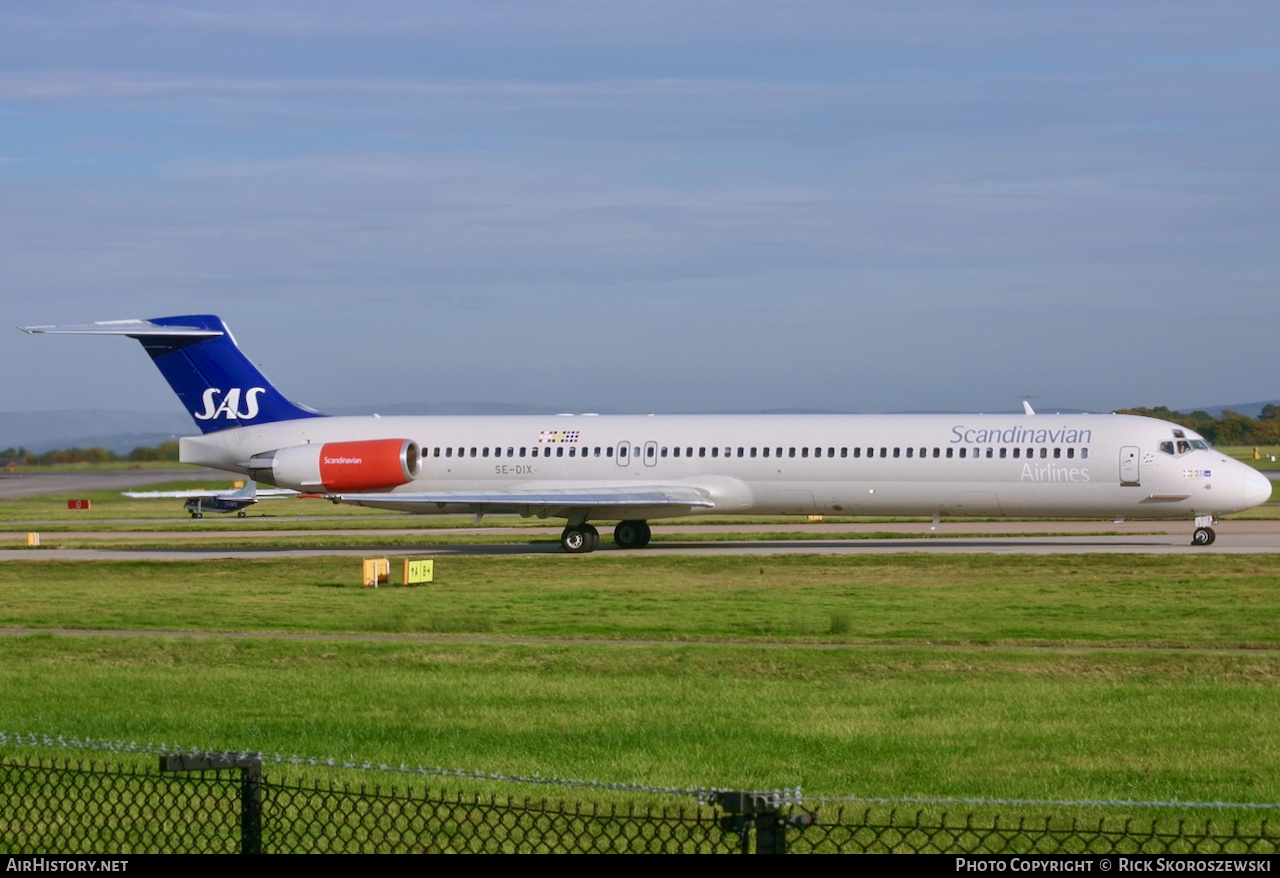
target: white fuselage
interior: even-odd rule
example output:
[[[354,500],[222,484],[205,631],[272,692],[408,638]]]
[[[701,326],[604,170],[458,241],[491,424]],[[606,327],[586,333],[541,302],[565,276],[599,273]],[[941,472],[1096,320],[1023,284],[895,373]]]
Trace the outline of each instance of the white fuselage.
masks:
[[[417,443],[423,456],[420,477],[389,492],[409,494],[437,491],[501,491],[611,487],[678,486],[699,489],[714,503],[715,513],[1161,518],[1189,518],[1235,512],[1266,501],[1271,486],[1258,472],[1208,447],[1198,436],[1169,422],[1126,415],[1009,415],[743,415],[372,417],[313,418],[225,430],[181,440],[182,461],[242,473],[250,456],[292,446],[369,439],[407,439]],[[314,485],[280,484],[285,488],[313,492]],[[1178,433],[1194,441],[1173,444]]]

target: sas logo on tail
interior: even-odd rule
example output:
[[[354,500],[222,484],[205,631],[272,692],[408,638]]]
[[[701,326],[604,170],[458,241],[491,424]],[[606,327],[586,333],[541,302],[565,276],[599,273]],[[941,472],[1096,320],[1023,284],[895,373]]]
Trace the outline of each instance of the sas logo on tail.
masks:
[[[258,396],[267,391],[262,387],[253,387],[243,392],[245,411],[240,410],[242,388],[231,388],[219,403],[216,397],[222,392],[216,388],[209,388],[204,391],[202,398],[204,408],[202,412],[193,412],[193,417],[198,420],[205,421],[223,417],[229,419],[252,420],[259,414]]]

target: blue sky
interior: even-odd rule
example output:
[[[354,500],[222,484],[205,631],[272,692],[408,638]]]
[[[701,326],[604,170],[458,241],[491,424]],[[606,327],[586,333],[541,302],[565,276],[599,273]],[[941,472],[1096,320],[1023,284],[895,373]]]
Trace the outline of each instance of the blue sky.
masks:
[[[1183,406],[1280,398],[1275,336],[1280,323],[1280,7],[1273,3],[523,2],[506,3],[23,3],[0,5],[0,288],[11,325],[217,312],[287,396],[316,406],[482,400],[582,410],[704,411],[816,408],[857,411],[1013,409],[1029,393],[1037,405],[1103,410],[1132,404]],[[178,409],[137,344],[114,339],[32,338],[13,331],[0,347],[0,411],[73,408]]]

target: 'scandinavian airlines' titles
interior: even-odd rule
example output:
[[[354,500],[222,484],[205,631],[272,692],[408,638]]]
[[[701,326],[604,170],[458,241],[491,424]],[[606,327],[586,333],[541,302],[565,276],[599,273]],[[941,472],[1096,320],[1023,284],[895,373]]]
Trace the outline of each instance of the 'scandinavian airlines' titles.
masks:
[[[1081,444],[1088,445],[1092,440],[1092,431],[1088,429],[1074,429],[1064,425],[1056,429],[1034,428],[1015,426],[1004,428],[968,428],[963,425],[952,426],[950,444],[976,444],[991,443],[1018,444],[1027,443],[1043,445],[1066,444]]]

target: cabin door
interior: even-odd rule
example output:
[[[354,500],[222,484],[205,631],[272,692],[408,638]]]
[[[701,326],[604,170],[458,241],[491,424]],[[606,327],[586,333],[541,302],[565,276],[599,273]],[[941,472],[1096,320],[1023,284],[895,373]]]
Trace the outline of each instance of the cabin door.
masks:
[[[1125,486],[1140,486],[1140,467],[1139,448],[1135,446],[1123,446],[1120,453],[1120,483]]]

